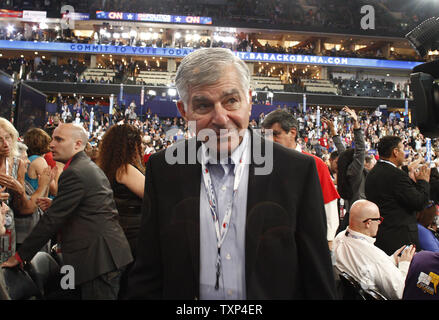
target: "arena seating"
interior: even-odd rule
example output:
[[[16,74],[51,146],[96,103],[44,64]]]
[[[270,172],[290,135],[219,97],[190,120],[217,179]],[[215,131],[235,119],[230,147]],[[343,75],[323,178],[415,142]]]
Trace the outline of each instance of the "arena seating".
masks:
[[[86,82],[87,81],[93,80],[95,83],[96,81],[100,82],[103,78],[104,82],[106,82],[110,81],[112,84],[114,81],[114,77],[116,76],[116,72],[115,71],[111,69],[93,68],[87,68],[81,76],[81,79],[85,78]]]
[[[334,83],[338,85],[341,91],[341,95],[354,96],[384,97],[401,98],[401,93],[399,90],[395,90],[395,84],[391,82],[386,81],[374,80],[361,80],[339,79],[333,79]]]
[[[282,90],[284,89],[284,85],[282,83],[280,78],[278,77],[269,77],[257,76],[253,76],[252,79],[251,83],[251,87],[256,90],[262,90],[268,88],[268,90],[277,91]]]
[[[302,82],[304,86],[306,92],[316,93],[337,94],[338,94],[338,88],[331,81],[327,80],[307,79],[303,79]]]
[[[172,84],[175,76],[175,72],[171,72],[149,71],[140,71],[138,75],[135,80],[136,84],[141,84],[157,86],[164,86]]]

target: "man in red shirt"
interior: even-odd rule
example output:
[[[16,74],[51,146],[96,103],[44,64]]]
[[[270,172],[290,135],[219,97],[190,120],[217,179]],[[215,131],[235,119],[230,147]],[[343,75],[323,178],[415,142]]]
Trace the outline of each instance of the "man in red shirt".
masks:
[[[324,201],[327,221],[327,238],[329,247],[332,251],[332,242],[335,236],[339,224],[339,220],[337,206],[337,199],[340,197],[331,178],[329,170],[327,166],[322,159],[309,153],[303,152],[297,142],[299,127],[298,122],[291,113],[283,110],[275,110],[268,114],[265,118],[262,124],[263,129],[272,129],[272,140],[286,147],[306,154],[313,157],[315,161],[318,173]]]
[[[320,145],[324,148],[328,149],[329,148],[328,139],[328,135],[326,132],[319,140]]]
[[[151,137],[148,135],[144,135],[142,138],[142,149],[143,159],[143,163],[146,164],[149,159],[149,158],[154,151],[154,147],[153,149],[152,144]]]

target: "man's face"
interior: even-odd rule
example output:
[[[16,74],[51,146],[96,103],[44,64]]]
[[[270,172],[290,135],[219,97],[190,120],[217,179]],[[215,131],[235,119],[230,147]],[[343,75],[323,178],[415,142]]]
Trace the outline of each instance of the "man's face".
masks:
[[[377,220],[370,220],[366,223],[369,223],[369,236],[374,237],[376,236],[379,228],[379,226],[381,223],[381,221]],[[375,211],[377,212],[370,217],[371,218],[380,218],[380,214],[378,210]]]
[[[210,129],[214,131],[217,136],[202,141],[211,140],[208,142],[209,148],[216,148],[217,152],[222,154],[227,151],[230,154],[239,144],[242,141],[243,135],[249,124],[249,119],[251,111],[251,91],[245,92],[244,91],[237,73],[238,72],[231,66],[220,70],[222,77],[214,84],[190,88],[186,110],[182,101],[177,102],[178,109],[186,121],[195,121],[196,125],[196,132],[197,136],[202,129]]]
[[[12,141],[12,137],[11,136],[7,131],[2,128],[0,128],[0,156],[7,157],[10,155]]]
[[[272,136],[268,135],[267,136],[268,139],[272,139],[273,141],[278,143],[288,148],[295,149],[296,145],[295,141],[296,133],[296,129],[293,128],[293,129],[288,132],[287,132],[283,129],[279,123],[274,123],[271,128],[270,128],[273,132]]]
[[[149,138],[147,136],[143,136],[142,139],[142,153],[143,155],[146,151],[147,145],[148,147]]]
[[[330,167],[331,172],[336,173],[337,173],[338,167],[338,157],[334,159],[333,160],[329,159]]]
[[[52,140],[49,146],[53,154],[53,159],[60,162],[65,163],[75,155],[80,149],[82,144],[80,139],[76,138],[74,134],[73,135],[73,130],[66,125],[60,125],[55,129],[53,133]]]

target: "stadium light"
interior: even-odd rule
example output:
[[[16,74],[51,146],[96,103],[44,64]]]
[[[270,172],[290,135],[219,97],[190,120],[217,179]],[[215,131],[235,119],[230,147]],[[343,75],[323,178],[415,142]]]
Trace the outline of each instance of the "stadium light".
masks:
[[[143,40],[147,41],[151,39],[152,34],[149,32],[141,32],[140,35],[140,39]]]
[[[133,29],[132,29],[129,34],[130,36],[131,37],[135,37],[133,38],[137,37],[137,31]]]
[[[40,22],[39,28],[45,30],[43,29],[48,29],[48,25],[44,22],[42,22],[41,24]]]
[[[175,97],[177,94],[177,90],[174,88],[169,88],[167,92],[170,97]]]
[[[198,42],[200,39],[201,38],[199,34],[194,34],[193,37],[193,41]]]
[[[14,32],[15,29],[13,25],[8,25],[7,28],[8,33],[10,33]]]
[[[181,33],[177,32],[175,34],[175,38],[178,39],[182,38],[181,37]]]

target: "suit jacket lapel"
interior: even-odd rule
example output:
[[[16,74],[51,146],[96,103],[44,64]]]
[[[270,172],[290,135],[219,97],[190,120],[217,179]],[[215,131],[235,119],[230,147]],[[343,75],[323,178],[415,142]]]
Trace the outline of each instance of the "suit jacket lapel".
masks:
[[[249,175],[247,199],[246,225],[245,248],[246,248],[245,255],[246,256],[245,263],[246,280],[250,279],[255,260],[257,256],[259,241],[259,236],[261,233],[264,221],[257,216],[252,214],[258,212],[258,210],[253,210],[257,207],[258,203],[263,203],[267,198],[267,188],[271,175],[255,175],[255,168],[262,167],[266,164],[255,164],[254,153],[254,148],[255,140],[258,139],[261,144],[261,151],[265,152],[265,139],[257,136],[253,130],[250,130],[251,152],[251,161],[249,171]],[[249,281],[246,281],[248,289]]]
[[[183,171],[182,173],[185,183],[184,188],[192,193],[188,196],[198,200],[191,201],[185,213],[186,221],[185,227],[186,229],[186,233],[192,265],[193,274],[195,282],[196,297],[199,297],[199,276],[200,254],[200,197],[201,175],[201,165],[197,160],[196,164],[187,164],[182,166]],[[198,142],[197,141],[197,152],[202,143]],[[188,154],[188,149],[186,149],[186,154]]]

